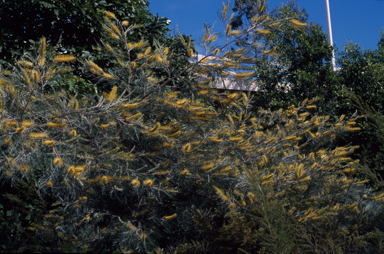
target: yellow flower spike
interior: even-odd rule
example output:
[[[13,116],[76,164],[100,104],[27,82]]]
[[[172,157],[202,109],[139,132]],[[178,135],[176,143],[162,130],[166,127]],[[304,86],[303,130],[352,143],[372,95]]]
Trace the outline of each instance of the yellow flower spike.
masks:
[[[123,108],[128,109],[135,108],[140,104],[136,103],[133,103],[129,104],[125,104],[124,103]]]
[[[256,31],[262,34],[269,34],[270,32],[270,31],[263,29],[259,29],[261,28],[257,29],[256,30]]]
[[[232,117],[229,113],[227,116],[231,124],[234,125],[234,122]]]
[[[268,150],[266,154],[269,154],[275,151],[276,150],[276,146],[272,147],[272,148]]]
[[[54,61],[55,63],[68,62],[72,62],[76,60],[76,57],[72,55],[58,55],[54,57]]]
[[[247,196],[250,200],[251,203],[254,203],[256,201],[256,197],[252,192],[248,192],[247,195]]]
[[[192,57],[193,55],[193,48],[192,50],[191,48],[187,50],[187,53],[189,57]]]
[[[169,220],[167,221],[175,219],[177,217],[177,213],[173,213],[175,214],[169,216],[165,216],[164,219]]]
[[[100,179],[102,183],[107,184],[108,184],[111,179],[111,177],[109,176],[102,176]]]
[[[43,37],[40,39],[39,52],[39,56],[38,65],[40,66],[44,66],[45,62],[45,58],[46,44],[46,39],[47,38]]]
[[[13,143],[11,139],[10,138],[6,138],[5,137],[4,142],[6,145],[11,145]]]
[[[296,176],[298,179],[302,177],[305,173],[306,171],[304,169],[304,164],[301,164],[297,166],[296,165],[295,170]]]
[[[34,139],[43,139],[48,137],[48,134],[44,132],[45,133],[37,133],[33,132],[35,133],[30,133],[29,136],[29,138]]]
[[[32,80],[36,83],[38,83],[40,80],[40,72],[34,69],[31,71]]]
[[[229,35],[230,31],[232,30],[232,26],[231,25],[227,25],[225,30],[225,34],[228,35]]]
[[[103,11],[105,15],[109,18],[116,19],[116,18],[115,14],[106,10]]]
[[[157,130],[161,127],[161,125],[158,121],[153,128],[152,126],[151,130],[150,128],[149,131],[149,132],[153,132]]]
[[[65,127],[65,124],[63,123],[59,123],[47,122],[47,127],[50,128],[60,128]]]
[[[310,168],[312,169],[312,170],[318,166],[318,162],[317,164],[316,162],[312,164]]]
[[[107,51],[108,51],[112,53],[114,52],[114,50],[107,42],[105,45],[107,49]]]
[[[207,170],[213,168],[214,164],[212,163],[201,167],[202,170]]]
[[[147,179],[144,181],[144,185],[148,187],[152,186],[154,182],[152,179]]]
[[[28,74],[24,69],[22,70],[25,82],[29,85],[31,85],[31,82]]]
[[[229,199],[224,193],[222,190],[215,186],[213,186],[216,191],[217,194],[225,201],[229,201]]]
[[[70,136],[75,137],[77,136],[77,134],[76,130],[72,130],[70,133]]]
[[[299,180],[299,182],[306,182],[311,180],[311,178],[312,177],[309,176],[305,177]]]
[[[112,22],[108,22],[114,33],[119,34],[121,33],[120,29],[113,23]]]
[[[123,27],[124,26],[128,26],[129,25],[129,21],[125,20],[122,22]]]
[[[131,183],[134,187],[139,187],[141,185],[139,179],[135,178],[137,179],[132,180]]]
[[[142,116],[142,114],[143,113],[139,112],[134,115],[127,117],[126,118],[127,121],[135,120]]]
[[[266,155],[262,155],[262,159],[265,164],[269,163],[268,162],[268,157]]]
[[[292,140],[296,138],[296,136],[288,136],[290,137],[286,137],[285,140],[288,141]]]
[[[182,147],[182,151],[183,151],[188,153],[192,151],[191,146],[191,145],[192,144],[188,143]]]
[[[106,73],[103,73],[102,76],[107,79],[112,80],[114,79],[114,76],[110,74]]]
[[[91,71],[94,70],[95,72],[95,74],[99,74],[103,73],[103,69],[93,62],[93,61],[90,60],[86,63],[88,64]]]
[[[315,155],[312,151],[309,155],[309,158],[313,160],[315,159]]]
[[[70,166],[67,170],[68,173],[72,175],[76,173],[75,168],[74,166]]]
[[[310,105],[306,106],[306,109],[311,110],[311,109],[315,109],[318,107],[315,105]]]
[[[52,146],[56,143],[55,142],[54,140],[48,140],[44,141],[44,144],[48,146]]]
[[[184,176],[188,174],[189,174],[189,170],[187,169],[182,170],[180,173],[183,177]]]
[[[236,36],[242,34],[242,31],[240,30],[232,30],[229,34],[229,35],[233,35]]]
[[[145,52],[144,51],[144,56],[148,55],[152,49],[150,46],[148,47],[147,48]]]
[[[118,86],[114,86],[111,91],[108,95],[106,99],[109,101],[114,101],[116,99],[117,87]]]
[[[33,126],[34,124],[34,122],[29,120],[24,120],[21,124],[22,127],[28,128]]]
[[[175,137],[179,135],[180,133],[181,135],[181,131],[179,130],[180,131],[176,131],[176,132],[169,135],[167,136],[170,137]]]
[[[294,25],[302,27],[303,26],[307,26],[307,24],[301,22],[295,19],[291,19],[291,21],[290,19],[291,23],[295,24]]]
[[[54,165],[61,166],[63,165],[63,161],[60,157],[56,157],[55,159],[54,157],[53,163]]]
[[[31,168],[31,166],[26,164],[24,164],[20,167],[20,171],[25,172],[29,172]]]
[[[18,60],[18,64],[22,66],[22,67],[29,68],[33,68],[33,64],[34,63],[21,60]]]
[[[130,65],[132,69],[135,69],[137,67],[137,63],[133,61],[133,63],[132,61]]]
[[[54,183],[52,180],[49,181],[45,184],[49,187],[53,187]]]

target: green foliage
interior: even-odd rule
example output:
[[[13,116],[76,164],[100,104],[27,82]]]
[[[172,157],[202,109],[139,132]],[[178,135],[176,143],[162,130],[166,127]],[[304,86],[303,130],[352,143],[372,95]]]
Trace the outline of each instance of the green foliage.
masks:
[[[20,57],[30,42],[38,41],[44,35],[52,45],[58,43],[66,50],[75,50],[79,55],[82,50],[91,51],[95,43],[95,39],[100,39],[103,30],[101,23],[103,19],[103,11],[105,10],[114,12],[121,20],[127,20],[132,23],[141,24],[145,24],[146,27],[139,30],[135,36],[139,39],[149,40],[155,36],[160,40],[164,40],[164,35],[168,30],[164,18],[160,18],[151,14],[147,7],[149,4],[147,0],[127,1],[95,0],[85,2],[77,0],[73,1],[31,0],[26,1],[0,1],[0,25],[1,29],[0,52],[6,61],[10,61],[14,57]]]
[[[301,10],[295,2],[291,1],[281,6],[270,12],[269,17],[273,21],[283,20],[287,20],[290,25],[284,25],[284,22],[275,22],[275,29],[270,30],[269,34],[254,34],[252,39],[253,41],[269,45],[275,54],[268,57],[261,57],[255,62],[254,69],[257,74],[257,78],[261,84],[261,92],[258,99],[258,106],[265,108],[276,109],[298,103],[306,98],[318,97],[323,98],[318,105],[320,114],[325,114],[336,115],[334,101],[339,89],[337,81],[330,62],[332,54],[332,48],[328,43],[326,34],[323,32],[320,26],[312,23],[305,24],[308,20],[308,15],[305,10]],[[234,18],[232,24],[234,28],[241,27],[250,22],[254,16],[259,16],[268,15],[267,10],[259,12],[252,1],[236,1],[234,10],[237,14]],[[258,44],[253,45],[240,42],[241,46],[251,47],[251,52],[256,52],[255,59],[259,55]],[[292,18],[304,24],[298,29],[296,24],[288,21]]]
[[[269,34],[254,34],[248,38],[260,43],[267,44],[278,53],[274,56],[260,57],[254,60],[255,75],[261,84],[261,92],[257,94],[255,106],[266,108],[276,109],[298,103],[308,97],[320,97],[317,113],[330,116],[332,120],[343,114],[352,117],[357,114],[357,109],[347,96],[343,94],[342,89],[344,85],[377,110],[381,110],[383,103],[383,56],[379,40],[379,50],[361,50],[357,44],[349,44],[339,54],[338,65],[341,70],[334,72],[331,65],[332,49],[325,34],[318,25],[310,23],[298,29],[294,26],[283,26],[276,23],[279,29],[271,29]],[[340,136],[334,143],[334,147],[349,144],[361,146],[353,157],[360,159],[362,163],[378,170],[383,169],[383,147],[376,137],[376,129],[369,126],[369,120],[361,119],[358,124],[363,130],[357,133]],[[236,13],[232,21],[233,28],[241,28],[250,22],[254,16],[261,17],[268,14],[266,8],[261,13],[258,8],[262,3],[255,4],[244,0],[237,0],[234,9]],[[308,20],[308,15],[305,10],[301,10],[295,2],[291,1],[270,12],[271,20],[293,18],[305,24]],[[255,57],[262,55],[258,49],[259,45],[246,44],[244,40],[239,42],[239,46],[248,47]]]
[[[340,84],[350,91],[356,94],[364,103],[366,108],[371,109],[373,107],[375,111],[382,112],[384,100],[383,102],[384,91],[382,85],[384,82],[384,61],[383,54],[380,48],[375,50],[362,50],[358,44],[351,43],[345,46],[344,51],[340,53],[338,62],[341,68],[338,74]],[[379,170],[383,169],[384,165],[384,153],[382,144],[377,138],[380,129],[376,126],[372,127],[372,118],[369,118],[361,123],[363,130],[359,135],[353,135],[352,140],[357,144],[361,145],[359,154],[362,162],[372,168]],[[338,111],[351,116],[356,110],[356,105],[349,100],[348,95],[341,99],[348,103],[340,103]],[[362,109],[359,105],[357,108]],[[345,142],[351,142],[349,140]]]
[[[255,96],[245,92],[217,91],[211,87],[212,78],[199,83],[193,80],[192,73],[210,74],[222,77],[229,71],[237,68],[237,62],[250,52],[245,49],[234,51],[228,44],[218,48],[213,45],[217,33],[207,28],[203,41],[208,56],[192,64],[181,64],[194,54],[192,39],[182,35],[166,44],[156,41],[152,48],[151,43],[134,36],[142,27],[122,22],[107,12],[103,28],[110,39],[104,37],[100,44],[106,54],[103,66],[96,59],[78,60],[95,80],[104,87],[104,93],[91,96],[72,96],[65,91],[45,88],[67,83],[75,56],[67,54],[59,54],[45,46],[45,40],[41,39],[37,57],[27,55],[0,78],[0,140],[1,144],[0,180],[11,188],[4,195],[0,214],[9,227],[5,233],[18,232],[16,237],[1,246],[6,251],[10,251],[28,236],[30,240],[27,251],[162,253],[352,253],[365,252],[376,253],[381,250],[382,222],[384,194],[379,190],[370,191],[365,185],[370,181],[354,177],[361,171],[359,163],[349,157],[357,147],[352,146],[328,147],[340,135],[361,130],[355,123],[361,116],[345,120],[343,116],[336,120],[316,114],[318,98],[306,99],[285,109],[269,110],[253,108]],[[252,31],[265,34],[266,29],[274,29],[275,20],[254,19],[249,28],[242,31],[230,29],[229,4],[223,6],[221,17],[226,26],[225,33],[228,41],[238,40]],[[251,83],[254,72],[232,74],[236,79]],[[292,21],[283,19],[281,27],[291,26]],[[265,54],[269,45],[260,47],[260,53]],[[212,55],[220,64],[210,61]]]

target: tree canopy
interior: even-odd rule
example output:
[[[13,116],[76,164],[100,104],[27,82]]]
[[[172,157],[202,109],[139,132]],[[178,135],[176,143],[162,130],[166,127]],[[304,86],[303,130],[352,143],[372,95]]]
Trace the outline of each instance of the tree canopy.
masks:
[[[166,18],[155,16],[150,13],[148,7],[150,3],[146,0],[129,1],[99,0],[82,1],[80,0],[65,0],[61,1],[49,0],[8,1],[4,0],[0,2],[0,53],[2,56],[2,62],[9,61],[14,57],[22,55],[24,49],[28,49],[30,44],[38,41],[43,35],[52,46],[60,42],[60,47],[67,50],[75,50],[79,55],[82,50],[92,51],[97,44],[103,31],[102,27],[103,15],[104,10],[113,12],[117,17],[135,24],[143,24],[142,28],[138,30],[137,39],[148,40],[152,42],[154,37],[161,41],[165,39],[165,35],[168,30],[166,20]]]

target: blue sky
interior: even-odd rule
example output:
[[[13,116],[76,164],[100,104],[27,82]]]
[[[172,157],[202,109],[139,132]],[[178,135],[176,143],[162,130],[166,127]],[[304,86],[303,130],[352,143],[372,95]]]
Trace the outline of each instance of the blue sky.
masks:
[[[337,48],[342,49],[344,45],[351,41],[359,43],[362,48],[369,49],[376,49],[380,35],[379,31],[384,30],[384,0],[329,0],[330,6],[333,35],[334,43]],[[177,28],[183,33],[187,35],[192,35],[193,39],[197,40],[204,35],[204,21],[211,25],[216,21],[215,29],[223,31],[221,24],[217,17],[218,10],[221,10],[223,0],[149,0],[150,4],[150,9],[153,14],[158,14],[167,18],[172,21],[169,27],[173,29]],[[306,9],[309,15],[309,21],[320,24],[325,32],[327,32],[327,28],[325,6],[324,0],[296,0],[300,7]],[[269,11],[278,6],[289,1],[273,0],[269,0],[267,4]],[[231,0],[231,6],[232,8],[235,0]],[[201,47],[196,47],[200,54]]]

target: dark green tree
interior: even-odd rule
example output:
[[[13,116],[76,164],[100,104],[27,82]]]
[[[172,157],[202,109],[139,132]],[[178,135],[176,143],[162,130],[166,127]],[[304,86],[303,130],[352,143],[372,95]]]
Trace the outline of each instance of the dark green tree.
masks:
[[[356,43],[349,43],[339,55],[338,63],[341,68],[338,74],[340,84],[353,93],[364,103],[364,107],[367,112],[375,111],[381,113],[383,112],[384,99],[384,59],[383,42],[384,34],[379,41],[377,49],[373,50],[369,49],[367,50],[363,49]],[[380,132],[372,117],[370,117],[361,123],[363,130],[362,132],[345,139],[344,143],[353,142],[361,146],[359,150],[359,155],[362,162],[372,168],[379,170],[384,169],[384,152],[382,144],[377,136]],[[361,105],[357,105],[349,100],[350,96],[338,97],[341,102],[338,106],[338,111],[351,116],[357,109],[362,110]]]
[[[256,12],[263,1],[258,1],[256,5],[254,1],[236,0],[234,10],[236,14],[233,19],[232,24],[233,28],[240,28],[247,25],[253,18],[257,17],[261,18],[264,15],[273,20],[285,20],[293,18],[300,22],[296,24],[293,22],[287,26],[282,22],[276,24],[276,29],[271,30],[265,34],[255,33],[253,40],[268,45],[272,53],[256,60],[254,68],[257,73],[257,79],[261,84],[261,90],[259,98],[259,106],[276,109],[298,103],[306,98],[321,97],[324,99],[319,102],[319,109],[322,114],[334,114],[333,110],[334,106],[335,93],[339,88],[330,62],[332,55],[332,48],[327,39],[327,35],[324,33],[319,25],[312,23],[304,24],[308,22],[308,15],[304,8],[302,9],[293,1],[283,4],[268,14],[267,10],[264,8],[262,13]],[[241,46],[247,46],[256,58],[259,51],[257,50],[258,44],[248,45],[240,43]],[[299,25],[301,28],[297,29]]]
[[[103,21],[104,10],[113,12],[119,18],[137,24],[145,24],[139,30],[134,39],[149,40],[152,44],[154,38],[163,42],[166,38],[165,34],[169,30],[166,26],[166,18],[156,16],[151,14],[148,8],[149,4],[147,0],[128,1],[96,0],[87,1],[75,0],[67,0],[61,1],[45,0],[10,1],[2,0],[0,4],[0,52],[2,56],[2,62],[11,60],[14,57],[19,57],[23,54],[23,50],[27,49],[31,43],[38,42],[41,37],[46,37],[48,42],[55,46],[59,42],[61,50],[75,50],[78,55],[83,51],[94,51],[103,31],[101,22]]]

